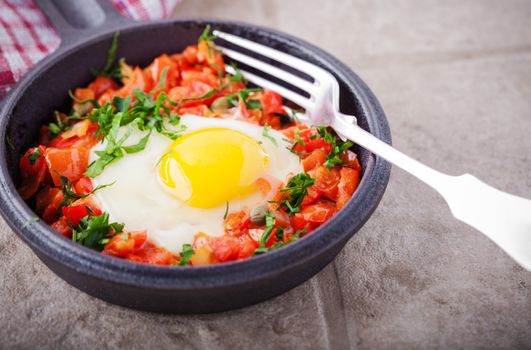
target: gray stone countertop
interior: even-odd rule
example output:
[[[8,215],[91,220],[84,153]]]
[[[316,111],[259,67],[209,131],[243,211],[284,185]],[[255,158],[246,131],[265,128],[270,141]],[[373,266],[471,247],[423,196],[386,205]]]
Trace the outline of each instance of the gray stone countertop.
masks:
[[[453,219],[443,199],[429,188],[400,170],[393,169],[388,189],[380,205],[372,217],[332,263],[312,279],[279,297],[248,308],[219,314],[192,316],[167,316],[133,311],[102,302],[71,287],[48,270],[1,220],[0,228],[0,348],[122,348],[291,349],[306,348],[357,349],[464,348],[531,348],[531,274],[518,266],[482,234]],[[357,72],[375,92],[388,116],[395,146],[410,155],[438,169],[453,174],[474,173],[491,185],[531,199],[531,2],[527,0],[398,0],[337,0],[186,0],[176,11],[177,16],[205,16],[235,19],[272,27],[303,38],[329,51]]]

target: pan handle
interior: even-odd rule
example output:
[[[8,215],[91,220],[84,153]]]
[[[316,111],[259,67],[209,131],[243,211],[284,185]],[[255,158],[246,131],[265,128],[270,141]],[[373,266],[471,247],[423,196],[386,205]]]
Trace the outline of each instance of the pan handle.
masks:
[[[90,36],[98,34],[102,32],[119,29],[126,23],[131,21],[120,14],[109,0],[85,0],[81,1],[63,0],[35,0],[35,2],[52,23],[61,38],[61,48],[73,45],[80,41],[84,41]]]

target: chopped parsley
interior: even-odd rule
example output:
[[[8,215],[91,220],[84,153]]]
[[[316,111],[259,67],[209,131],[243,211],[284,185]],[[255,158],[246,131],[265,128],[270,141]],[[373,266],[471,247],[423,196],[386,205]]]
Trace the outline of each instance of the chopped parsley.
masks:
[[[258,92],[262,90],[261,88],[253,88],[249,89],[240,89],[237,93],[233,94],[229,94],[225,96],[231,107],[237,107],[240,99],[245,105],[248,109],[261,109],[262,105],[260,101],[256,99],[249,99],[250,95],[254,93]]]
[[[227,200],[226,205],[226,206],[223,218],[225,220],[227,218],[229,210],[229,203]]]
[[[307,153],[304,151],[298,152],[295,150],[298,145],[302,146],[300,147],[305,147],[305,142],[301,139],[300,134],[300,130],[297,128],[295,128],[294,131],[294,137],[295,141],[290,149],[291,152],[299,156],[299,157]]]
[[[211,29],[211,25],[209,24],[207,24],[204,30],[200,36],[198,40],[198,42],[205,41],[208,43],[212,43],[213,41],[214,40],[218,38],[217,36],[210,34]]]
[[[95,107],[100,107],[100,105],[98,101],[94,99],[79,100],[78,97],[77,99],[71,89],[68,92],[69,97],[76,103],[83,104],[89,103],[93,105]]]
[[[275,214],[272,212],[268,211],[265,216],[265,219],[266,227],[262,235],[260,240],[260,244],[259,248],[264,248],[274,228],[275,218]]]
[[[96,122],[99,126],[96,135],[100,135],[108,141],[105,150],[94,151],[99,158],[92,162],[84,174],[90,177],[97,177],[107,165],[122,158],[124,153],[135,153],[143,150],[146,146],[153,129],[172,140],[178,139],[185,126],[181,126],[176,130],[169,130],[163,122],[168,121],[173,125],[178,125],[181,117],[171,112],[170,107],[172,103],[164,92],[160,93],[156,98],[139,90],[134,90],[135,101],[131,104],[132,97],[123,98],[115,97],[112,102],[91,111],[89,117],[92,122]],[[135,126],[141,131],[148,131],[137,144],[130,145],[123,145],[132,133]],[[123,135],[119,135],[120,127],[129,126]]]
[[[96,216],[87,216],[80,220],[78,224],[72,227],[72,240],[85,246],[93,249],[101,251],[110,238],[123,231],[124,224],[120,223],[109,223],[109,213],[104,213]]]
[[[58,209],[58,213],[60,214],[62,207],[71,205],[75,200],[85,198],[93,194],[97,191],[103,188],[113,185],[113,183],[101,185],[99,185],[91,191],[89,193],[80,195],[76,193],[73,189],[73,184],[68,178],[64,176],[60,176],[61,188],[64,195],[63,199],[60,204]]]
[[[103,76],[112,78],[121,79],[122,77],[120,65],[114,65],[115,58],[117,49],[118,43],[119,32],[115,32],[112,40],[111,45],[107,53],[107,58],[105,66],[101,70],[91,69],[91,73],[95,76]]]
[[[231,81],[234,82],[245,82],[243,75],[235,63],[231,63],[232,68],[234,69],[235,73],[231,78]]]
[[[179,265],[182,266],[186,266],[191,258],[195,253],[190,244],[183,244],[183,248],[180,254],[179,254],[181,258],[179,262]]]
[[[264,125],[262,135],[263,136],[271,141],[273,144],[278,145],[277,142],[277,140],[269,134],[269,132],[271,129],[272,128],[268,125]]]
[[[271,252],[287,245],[293,242],[298,240],[302,234],[307,233],[305,232],[309,229],[306,227],[304,229],[296,231],[292,238],[288,241],[287,242],[281,241],[277,243],[270,247],[261,246],[256,249],[253,254],[254,255],[258,255]],[[280,240],[284,239],[284,232],[282,228],[281,227],[277,227],[277,238]]]
[[[62,117],[61,113],[57,111],[54,112],[55,122],[52,122],[48,125],[49,129],[49,134],[51,138],[55,138],[58,134],[66,130],[66,129],[71,126],[65,121],[69,121],[67,119]]]
[[[37,160],[38,159],[42,156],[42,152],[37,148],[36,147],[32,153],[28,155],[28,159],[31,165],[33,165]]]
[[[291,215],[296,213],[300,211],[300,207],[302,203],[304,198],[308,193],[308,188],[315,183],[315,179],[306,173],[299,173],[291,178],[284,188],[279,191],[283,194],[283,200],[272,202],[279,204],[279,208],[285,208],[288,214]]]
[[[188,101],[194,101],[201,100],[213,97],[214,93],[218,91],[216,88],[212,89],[200,96],[196,97],[187,98],[183,98],[180,102],[180,103]]]
[[[332,149],[330,153],[326,155],[326,160],[324,164],[328,169],[330,169],[337,165],[346,165],[343,161],[340,156],[346,150],[353,146],[353,143],[350,141],[343,142],[337,135],[331,133],[327,127],[323,126],[317,128],[318,134],[312,138],[321,137],[329,144],[332,145]]]
[[[22,228],[25,228],[40,220],[40,218],[36,216],[30,218],[23,224]]]

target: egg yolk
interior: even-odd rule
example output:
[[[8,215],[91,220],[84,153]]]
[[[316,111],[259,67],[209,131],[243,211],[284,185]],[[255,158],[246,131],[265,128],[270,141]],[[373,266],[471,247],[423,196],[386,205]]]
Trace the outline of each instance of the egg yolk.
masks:
[[[177,139],[170,145],[160,162],[159,173],[161,181],[174,196],[191,206],[201,208],[209,208],[224,205],[232,199],[250,194],[256,190],[255,182],[265,170],[269,162],[267,153],[258,141],[238,131],[221,128],[211,128],[192,132]]]

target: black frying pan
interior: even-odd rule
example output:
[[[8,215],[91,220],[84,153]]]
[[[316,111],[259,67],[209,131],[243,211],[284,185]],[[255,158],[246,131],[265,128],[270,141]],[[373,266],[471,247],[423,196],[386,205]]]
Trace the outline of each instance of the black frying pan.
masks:
[[[386,162],[362,149],[357,149],[363,169],[360,185],[349,203],[327,223],[298,242],[273,252],[243,261],[203,267],[161,267],[134,263],[106,256],[74,243],[52,231],[44,222],[27,223],[35,215],[15,190],[19,182],[18,163],[20,155],[34,144],[41,124],[48,121],[53,110],[68,107],[68,90],[91,82],[89,67],[103,67],[114,31],[121,30],[117,57],[126,57],[128,62],[144,66],[161,53],[181,52],[186,45],[195,43],[206,25],[262,43],[309,61],[330,71],[338,79],[341,89],[341,108],[343,112],[356,115],[361,126],[386,142],[390,142],[390,133],[384,113],[375,97],[361,79],[342,63],[320,49],[301,40],[273,30],[230,21],[199,19],[176,19],[164,21],[137,23],[122,18],[109,3],[103,0],[72,1],[68,0],[39,0],[38,4],[53,23],[62,38],[62,43],[58,50],[38,64],[12,89],[1,105],[0,126],[0,211],[14,232],[27,243],[39,258],[58,275],[72,285],[94,296],[119,305],[151,311],[170,313],[201,313],[221,311],[245,306],[285,292],[309,278],[333,260],[349,239],[366,221],[378,205],[388,182],[390,167]]]

